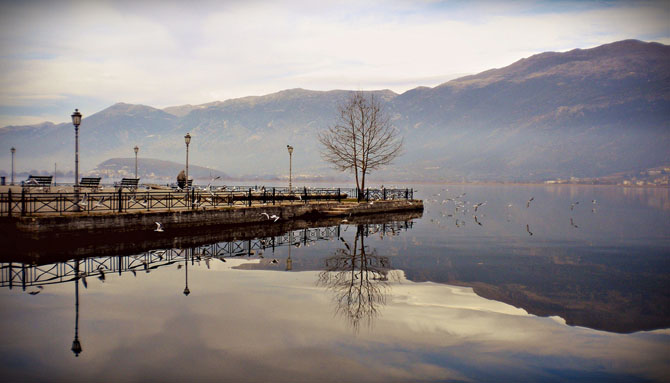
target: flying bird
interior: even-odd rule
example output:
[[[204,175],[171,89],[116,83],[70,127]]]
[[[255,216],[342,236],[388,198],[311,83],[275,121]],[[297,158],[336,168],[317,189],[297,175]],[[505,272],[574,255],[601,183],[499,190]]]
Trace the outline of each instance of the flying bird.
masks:
[[[531,197],[527,202],[527,208],[529,208],[530,204],[530,202],[534,200],[534,197]]]
[[[527,223],[526,228],[526,229],[530,236],[531,236],[534,234],[530,231],[529,226]]]
[[[578,228],[579,226],[575,224],[574,223],[573,218],[570,218],[570,222],[571,226],[575,227],[573,228]]]
[[[259,214],[265,216],[269,221],[270,217],[269,214],[265,212]]]
[[[162,224],[159,222],[155,222],[155,223],[157,226],[155,230],[153,231],[158,232],[163,232],[164,230]]]
[[[571,212],[573,210],[575,206],[579,204],[579,201],[572,203],[570,207]]]
[[[279,216],[272,214],[274,215],[272,215],[268,218],[273,219],[274,219],[274,222],[278,222],[276,221],[280,219],[280,217]]]

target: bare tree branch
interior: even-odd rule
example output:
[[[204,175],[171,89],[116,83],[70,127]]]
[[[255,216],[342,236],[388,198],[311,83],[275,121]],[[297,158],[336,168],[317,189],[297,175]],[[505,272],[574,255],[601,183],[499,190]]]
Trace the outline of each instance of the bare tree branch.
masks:
[[[342,171],[350,171],[354,173],[357,187],[360,191],[365,188],[365,179],[367,174],[391,163],[396,157],[402,153],[403,143],[402,138],[398,138],[398,131],[391,123],[389,118],[378,99],[371,93],[369,97],[361,92],[355,92],[346,101],[338,106],[338,118],[337,123],[319,134],[318,139],[322,146],[322,158],[336,169]]]

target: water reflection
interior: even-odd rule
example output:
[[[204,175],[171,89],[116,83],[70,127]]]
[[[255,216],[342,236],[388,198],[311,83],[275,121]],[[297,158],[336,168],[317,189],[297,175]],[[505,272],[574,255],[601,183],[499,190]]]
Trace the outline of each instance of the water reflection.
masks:
[[[373,319],[379,314],[380,307],[386,303],[386,291],[389,287],[388,278],[390,267],[390,261],[388,257],[378,255],[376,249],[369,250],[365,245],[366,229],[365,225],[357,225],[353,245],[352,247],[343,237],[339,238],[345,247],[336,249],[333,255],[325,259],[325,270],[319,273],[319,278],[317,285],[325,287],[333,293],[336,313],[347,318],[354,331],[358,331],[361,321],[371,327]]]

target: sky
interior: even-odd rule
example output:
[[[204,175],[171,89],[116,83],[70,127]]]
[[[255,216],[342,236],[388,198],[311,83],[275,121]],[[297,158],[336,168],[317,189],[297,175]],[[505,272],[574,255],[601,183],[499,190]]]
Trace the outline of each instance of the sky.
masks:
[[[358,90],[387,89],[400,93],[418,86],[435,86],[463,75],[501,67],[537,53],[586,48],[629,38],[670,44],[670,1],[519,1],[499,2],[477,1],[270,1],[258,0],[236,1],[22,1],[0,1],[0,126],[32,124],[45,121],[66,122],[76,107],[87,117],[117,102],[149,105],[158,108],[188,104],[197,104],[255,95],[262,95],[293,88],[317,90],[345,89]]]

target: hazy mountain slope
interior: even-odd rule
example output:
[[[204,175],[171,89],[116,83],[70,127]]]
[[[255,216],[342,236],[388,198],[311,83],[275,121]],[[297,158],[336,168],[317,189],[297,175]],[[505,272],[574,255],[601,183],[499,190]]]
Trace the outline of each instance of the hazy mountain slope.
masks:
[[[592,177],[670,164],[670,69],[670,46],[627,40],[590,49],[544,53],[520,60],[508,66],[457,79],[433,88],[417,88],[399,95],[387,90],[376,92],[405,139],[405,154],[397,160],[394,167],[376,174],[376,179],[415,180],[540,180],[549,178]],[[183,163],[185,159],[184,134],[191,132],[190,162],[223,171],[232,176],[249,175],[286,175],[288,171],[287,143],[295,147],[293,158],[294,175],[322,176],[335,173],[320,159],[317,133],[335,121],[337,106],[351,91],[337,90],[326,92],[292,89],[268,95],[193,105],[174,106],[162,110],[140,105],[117,104],[90,116],[85,111],[80,134],[81,168],[86,171],[110,157],[131,157],[133,146],[140,145],[140,156]],[[25,127],[0,128],[0,141],[17,147],[17,166],[51,170],[56,160],[64,170],[73,163],[74,134],[71,124],[46,124]]]
[[[670,99],[670,47],[659,44],[634,41],[624,41],[586,50],[575,50],[564,53],[544,53],[521,60],[507,67],[457,79],[433,88],[415,89],[399,96],[393,101],[394,109],[403,117],[398,123],[413,131],[412,144],[424,148],[429,166],[439,166],[455,174],[468,174],[474,177],[496,178],[497,173],[505,177],[532,178],[536,176],[599,176],[622,169],[643,168],[670,161],[669,143]]]

